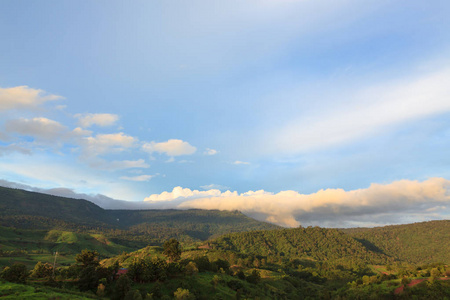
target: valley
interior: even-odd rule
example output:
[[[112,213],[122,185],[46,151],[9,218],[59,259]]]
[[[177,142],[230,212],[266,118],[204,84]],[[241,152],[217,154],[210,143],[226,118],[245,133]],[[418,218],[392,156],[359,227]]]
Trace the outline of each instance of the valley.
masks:
[[[175,210],[145,210],[141,211],[105,210],[85,200],[70,199],[0,187],[0,266],[3,270],[0,292],[6,300],[22,294],[35,299],[54,297],[65,299],[103,298],[108,299],[355,299],[380,299],[407,298],[414,295],[420,299],[439,299],[450,295],[450,221],[446,220],[372,228],[339,229],[315,227],[284,228],[254,220],[237,211]]]

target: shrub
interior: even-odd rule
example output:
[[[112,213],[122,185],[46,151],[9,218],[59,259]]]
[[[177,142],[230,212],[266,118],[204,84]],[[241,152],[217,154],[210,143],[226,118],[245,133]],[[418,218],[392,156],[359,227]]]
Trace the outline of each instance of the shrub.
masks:
[[[5,267],[1,273],[0,272],[0,277],[7,281],[18,283],[25,283],[26,280],[29,275],[29,273],[25,265],[20,263],[16,263],[9,267]]]

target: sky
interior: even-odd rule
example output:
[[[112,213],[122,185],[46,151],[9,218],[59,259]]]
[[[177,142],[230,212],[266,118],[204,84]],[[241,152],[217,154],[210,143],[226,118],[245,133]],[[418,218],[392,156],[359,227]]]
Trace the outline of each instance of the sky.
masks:
[[[0,3],[0,185],[87,199],[105,208],[193,208],[239,210],[258,219],[289,227],[312,225],[332,227],[374,226],[450,218],[450,9],[448,1],[309,1],[305,0],[215,1],[44,1],[5,0]]]

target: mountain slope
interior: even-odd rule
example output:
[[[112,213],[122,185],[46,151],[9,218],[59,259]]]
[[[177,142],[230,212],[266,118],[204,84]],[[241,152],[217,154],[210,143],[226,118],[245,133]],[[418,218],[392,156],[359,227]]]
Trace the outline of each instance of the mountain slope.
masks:
[[[374,252],[367,248],[361,243],[340,231],[336,229],[331,229],[316,227],[309,227],[307,228],[301,228],[277,230],[259,231],[227,234],[216,239],[208,242],[208,246],[214,249],[225,250],[230,250],[241,253],[258,255],[267,257],[272,256],[314,260],[350,264],[354,262],[359,262],[384,263],[391,260],[388,256]]]
[[[15,189],[0,187],[0,226],[28,229],[58,229],[72,231],[96,231],[104,233],[116,241],[123,240],[137,241],[145,244],[157,244],[169,238],[174,237],[191,242],[203,240],[225,233],[253,230],[274,229],[279,227],[275,225],[254,220],[237,211],[173,210],[106,210],[86,200],[72,199]]]
[[[32,222],[26,222],[27,218],[23,216],[33,216],[43,224],[38,224],[39,227],[51,228],[59,223],[74,223],[78,225],[103,226],[109,223],[112,223],[113,219],[105,210],[86,200],[65,198],[45,194],[10,188],[0,187],[0,221],[5,220],[10,222],[1,222],[1,225],[6,226],[13,225],[25,228],[28,224],[32,228],[36,228]],[[23,221],[14,222],[15,219]]]
[[[370,228],[360,228],[342,229],[343,232],[356,239],[369,248],[380,253],[384,253],[397,259],[415,264],[421,264],[439,262],[450,263],[450,220],[443,220],[441,221],[433,221],[402,225],[394,225],[382,227]]]

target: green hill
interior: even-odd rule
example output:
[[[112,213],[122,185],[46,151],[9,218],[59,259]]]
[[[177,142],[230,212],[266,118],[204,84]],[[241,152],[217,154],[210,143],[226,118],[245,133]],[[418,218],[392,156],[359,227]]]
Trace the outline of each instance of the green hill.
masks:
[[[450,220],[444,220],[440,221],[433,221],[402,225],[394,225],[382,227],[370,228],[359,228],[343,229],[342,231],[359,241],[368,248],[379,253],[385,254],[402,261],[408,262],[414,264],[424,264],[437,262],[450,263]]]
[[[182,241],[189,242],[201,241],[225,233],[253,230],[274,229],[279,227],[275,225],[254,220],[237,211],[199,210],[106,210],[88,201],[79,199],[72,199],[15,189],[0,187],[0,226],[10,227],[22,229],[59,230],[81,233],[86,232],[103,234],[116,243],[137,249],[150,244],[159,244],[165,240],[174,237]]]
[[[293,259],[307,259],[315,261],[325,261],[349,265],[360,262],[373,263],[385,263],[391,260],[389,257],[381,253],[377,253],[372,251],[355,239],[336,229],[331,229],[316,227],[310,227],[306,228],[259,231],[227,234],[208,242],[207,246],[213,249],[226,250],[231,250],[240,253],[257,255],[265,257],[274,257]]]
[[[95,226],[106,226],[112,223],[113,219],[105,210],[86,200],[65,198],[45,194],[10,188],[0,187],[0,225],[22,228],[33,228],[48,229],[57,226],[73,227],[84,226],[94,227]]]

